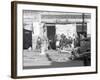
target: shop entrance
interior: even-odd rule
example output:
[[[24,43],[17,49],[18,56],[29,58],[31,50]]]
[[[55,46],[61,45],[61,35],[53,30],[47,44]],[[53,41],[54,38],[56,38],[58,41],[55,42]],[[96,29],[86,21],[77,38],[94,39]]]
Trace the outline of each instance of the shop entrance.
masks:
[[[50,24],[52,25],[47,25],[47,35],[49,42],[49,47],[47,48],[52,49],[54,49],[55,51],[56,47],[56,39],[55,41],[56,30],[55,25]]]

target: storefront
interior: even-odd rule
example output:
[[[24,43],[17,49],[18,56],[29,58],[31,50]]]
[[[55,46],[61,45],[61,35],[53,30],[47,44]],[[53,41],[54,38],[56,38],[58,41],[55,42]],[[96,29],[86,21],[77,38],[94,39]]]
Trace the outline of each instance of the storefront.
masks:
[[[24,13],[24,24],[25,24],[27,25],[24,25],[24,32],[23,30],[24,39],[23,48],[26,49],[30,48],[31,46],[31,49],[34,49],[32,50],[36,49],[37,41],[38,38],[40,37],[42,39],[45,37],[47,41],[48,42],[44,42],[48,45],[44,45],[47,46],[45,47],[49,46],[48,48],[56,49],[56,44],[55,37],[58,35],[62,35],[63,33],[66,37],[67,38],[72,38],[74,39],[77,35],[80,36],[80,34],[84,34],[85,36],[90,35],[90,21],[91,17],[90,14],[74,13],[68,13],[52,12],[36,11],[27,11],[27,9]],[[29,33],[25,32],[26,26],[28,26],[27,30],[29,28],[30,28],[30,32]],[[26,34],[28,34],[30,35],[27,35],[28,41],[25,37]],[[48,43],[49,40],[50,42],[51,43],[47,44]],[[27,44],[27,48],[25,47]],[[28,25],[33,24],[30,26]],[[27,24],[25,23],[29,23]],[[31,44],[33,45],[30,45]]]

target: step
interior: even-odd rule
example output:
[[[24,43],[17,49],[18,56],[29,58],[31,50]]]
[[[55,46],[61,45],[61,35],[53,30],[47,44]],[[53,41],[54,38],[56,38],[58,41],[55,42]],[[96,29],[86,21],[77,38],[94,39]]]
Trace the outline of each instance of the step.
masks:
[[[30,66],[28,67],[35,66],[46,66],[51,65],[51,61],[34,61],[30,60],[28,61],[24,61],[24,65],[23,63],[24,67],[28,66],[26,67]]]

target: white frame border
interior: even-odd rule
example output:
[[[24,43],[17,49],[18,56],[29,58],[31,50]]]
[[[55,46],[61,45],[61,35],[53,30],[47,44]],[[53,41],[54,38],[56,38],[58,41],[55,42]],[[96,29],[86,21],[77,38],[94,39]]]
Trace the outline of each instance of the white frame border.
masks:
[[[76,8],[72,7],[66,7],[68,6],[64,7],[60,6],[40,5],[36,5],[32,4],[34,5],[22,4],[17,4],[17,76],[31,76],[35,75],[33,76],[37,75],[35,76],[40,75],[47,75],[56,74],[60,74],[67,73],[65,74],[76,73],[91,72],[95,72],[96,70],[96,47],[94,47],[96,44],[96,9],[94,8],[85,8],[79,7],[81,8],[77,7],[79,8],[75,7]],[[29,10],[38,10],[49,11],[53,11],[68,12],[78,12],[91,13],[91,33],[92,31],[91,36],[91,44],[92,42],[91,51],[91,66],[87,67],[89,66],[85,67],[71,67],[69,68],[70,67],[65,68],[67,67],[61,68],[57,68],[41,69],[35,69],[23,70],[22,59],[22,54],[23,50],[22,45],[23,42],[22,41],[23,36],[21,35],[23,35],[22,28],[23,30],[22,19],[22,11],[23,9],[26,10],[24,9]]]

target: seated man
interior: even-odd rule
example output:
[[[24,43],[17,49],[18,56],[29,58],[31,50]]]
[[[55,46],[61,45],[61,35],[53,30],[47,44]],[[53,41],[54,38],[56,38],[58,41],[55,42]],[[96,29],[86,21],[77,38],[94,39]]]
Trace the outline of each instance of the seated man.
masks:
[[[90,50],[90,38],[84,38],[86,39],[82,39],[80,42],[80,47],[77,47],[73,49],[72,53],[72,57],[70,58],[75,59],[79,59],[84,61],[84,64],[85,66],[90,65],[90,60],[91,58],[90,53],[91,55]]]
[[[40,37],[38,37],[37,40],[36,49],[41,49],[41,46],[42,42]]]

